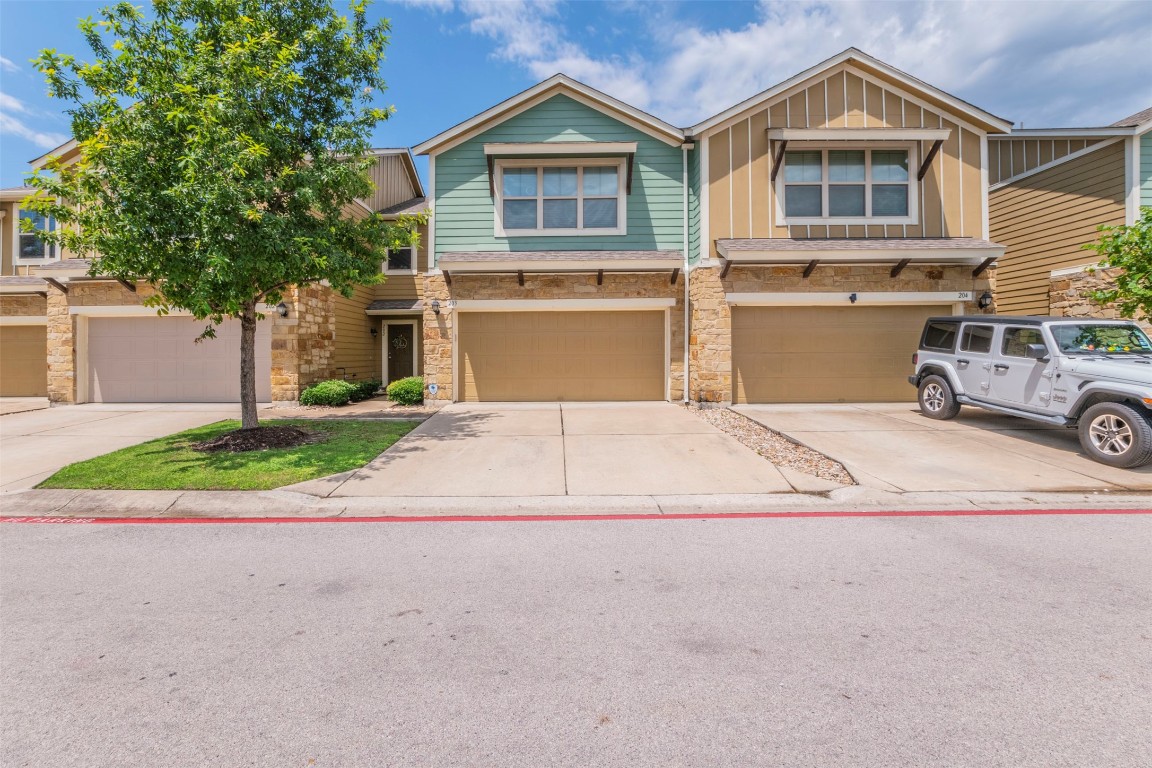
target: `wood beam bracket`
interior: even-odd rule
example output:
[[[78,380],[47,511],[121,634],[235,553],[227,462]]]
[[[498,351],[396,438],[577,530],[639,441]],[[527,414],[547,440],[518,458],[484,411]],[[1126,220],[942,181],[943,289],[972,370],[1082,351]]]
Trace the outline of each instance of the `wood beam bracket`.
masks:
[[[679,276],[680,268],[675,268],[672,272],[671,277],[670,284],[675,285]]]
[[[117,282],[123,287],[127,290],[133,293],[136,293],[136,285],[120,278],[116,278],[116,282]]]
[[[517,277],[518,285],[522,287],[525,283],[524,276],[524,272],[520,269],[517,273]]]
[[[974,277],[978,277],[984,272],[996,261],[996,257],[991,257],[984,260],[973,270],[972,275]]]
[[[901,260],[895,265],[894,265],[890,272],[890,277],[895,278],[899,276],[906,267],[907,267],[911,260],[907,258]]]
[[[935,157],[938,153],[942,146],[943,140],[937,139],[933,144],[920,167],[917,176],[918,181],[923,180],[929,169]]]
[[[720,274],[720,279],[726,278],[729,272],[733,265],[732,261],[726,259]]]
[[[770,181],[775,182],[783,161],[785,151],[788,144],[787,140],[780,141],[774,157],[773,164],[770,176]]]
[[[452,286],[452,279],[451,274],[447,271],[443,271],[443,275],[447,286]]]
[[[811,260],[808,264],[804,269],[802,273],[802,277],[806,279],[810,277],[819,263],[819,260]]]
[[[51,277],[44,277],[44,281],[63,294],[67,295],[69,291],[67,285]]]
[[[604,285],[603,284],[604,272],[603,268],[597,271],[597,285],[600,286]]]

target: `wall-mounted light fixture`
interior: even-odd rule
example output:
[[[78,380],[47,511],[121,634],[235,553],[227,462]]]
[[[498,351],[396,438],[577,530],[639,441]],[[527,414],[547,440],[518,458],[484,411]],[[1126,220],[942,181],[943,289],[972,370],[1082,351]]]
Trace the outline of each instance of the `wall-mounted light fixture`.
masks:
[[[858,300],[858,296],[856,293],[853,293],[848,296],[850,303],[855,304]]]
[[[275,307],[277,314],[282,318],[286,318],[289,313],[289,308],[284,302],[280,302]]]
[[[378,335],[378,330],[376,327],[372,327],[371,329],[370,327],[370,334],[373,339],[376,339]]]
[[[433,299],[430,304],[432,310],[435,316],[441,314],[441,304],[439,300]]]
[[[985,291],[979,297],[977,301],[978,306],[981,310],[985,310],[991,307],[993,303],[994,297],[989,291]]]

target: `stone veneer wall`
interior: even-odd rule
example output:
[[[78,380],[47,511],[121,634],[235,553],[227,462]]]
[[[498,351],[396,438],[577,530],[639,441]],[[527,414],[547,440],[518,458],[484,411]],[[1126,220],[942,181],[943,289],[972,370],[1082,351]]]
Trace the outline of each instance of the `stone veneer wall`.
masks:
[[[516,275],[453,275],[452,286],[447,285],[442,274],[424,274],[423,354],[425,383],[437,383],[438,392],[428,400],[451,401],[454,397],[452,383],[454,310],[447,309],[450,300],[582,299],[671,298],[677,303],[670,310],[670,368],[669,387],[672,401],[680,401],[683,386],[684,306],[684,276],[680,274],[675,285],[670,284],[670,272],[647,274],[604,274],[603,285],[597,285],[595,274],[524,275],[525,285],[519,286]],[[433,299],[441,302],[441,315],[434,314],[430,305]]]
[[[994,287],[994,270],[989,270],[974,280],[971,266],[908,266],[896,279],[890,276],[891,266],[818,266],[809,278],[804,278],[802,266],[733,266],[726,278],[720,279],[720,268],[715,266],[693,269],[690,275],[690,399],[699,402],[731,403],[732,399],[731,309],[724,296],[729,293],[782,292],[845,292],[972,291],[975,298]],[[965,311],[973,314],[981,312],[974,302],[966,305]]]
[[[1058,317],[1105,319],[1114,319],[1121,318],[1119,312],[1114,304],[1101,305],[1092,300],[1091,292],[1112,286],[1120,271],[1113,269],[1095,270],[1091,271],[1086,267],[1077,271],[1061,270],[1055,272],[1050,276],[1049,297],[1049,314]],[[1152,330],[1152,323],[1147,319],[1136,320],[1146,329]]]
[[[272,396],[274,401],[297,401],[301,387],[327,377],[335,336],[334,327],[333,292],[324,286],[314,285],[301,290],[292,289],[285,294],[285,303],[289,305],[289,316],[283,319],[272,313]],[[138,284],[135,294],[114,281],[75,281],[68,284],[69,292],[65,294],[49,286],[47,290],[48,386],[49,401],[56,404],[75,403],[77,397],[75,336],[78,318],[69,311],[72,306],[140,306],[145,298],[156,292],[144,283]]]
[[[288,318],[275,317],[272,332],[272,399],[277,402],[294,402],[299,400],[300,392],[308,386],[332,376],[331,365],[335,347],[335,292],[323,285],[314,284],[299,288],[292,288],[285,292],[284,301],[289,307]]]
[[[47,315],[47,298],[34,294],[0,294],[0,316],[30,316],[34,317]]]

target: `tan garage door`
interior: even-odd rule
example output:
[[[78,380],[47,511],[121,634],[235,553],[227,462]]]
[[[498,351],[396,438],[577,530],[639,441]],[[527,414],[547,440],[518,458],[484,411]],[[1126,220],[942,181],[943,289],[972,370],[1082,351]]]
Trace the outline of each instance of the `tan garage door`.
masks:
[[[458,334],[460,378],[464,401],[594,401],[665,400],[665,316],[663,311],[556,311],[552,312],[465,312],[458,315]]]
[[[46,325],[0,325],[0,396],[19,397],[43,397],[47,395],[46,336]]]
[[[206,323],[188,317],[90,318],[88,325],[89,400],[96,402],[239,402],[240,327],[237,321],[227,321],[217,329],[217,338],[194,342],[203,329]],[[256,385],[258,402],[271,401],[270,322],[258,324],[256,343]]]
[[[812,402],[898,402],[915,400],[916,391],[906,380],[912,369],[911,358],[917,347],[924,320],[931,315],[951,315],[951,306],[844,307],[734,307],[732,318],[733,382],[737,403]]]

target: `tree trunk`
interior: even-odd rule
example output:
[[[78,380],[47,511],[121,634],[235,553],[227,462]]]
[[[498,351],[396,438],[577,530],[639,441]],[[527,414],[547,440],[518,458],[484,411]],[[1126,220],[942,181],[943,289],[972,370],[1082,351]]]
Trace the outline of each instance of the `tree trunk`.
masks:
[[[241,429],[253,429],[259,426],[256,397],[255,364],[255,354],[256,316],[255,301],[244,305],[240,316],[242,336],[241,341],[240,389],[241,405]]]

